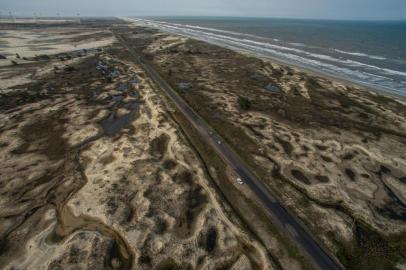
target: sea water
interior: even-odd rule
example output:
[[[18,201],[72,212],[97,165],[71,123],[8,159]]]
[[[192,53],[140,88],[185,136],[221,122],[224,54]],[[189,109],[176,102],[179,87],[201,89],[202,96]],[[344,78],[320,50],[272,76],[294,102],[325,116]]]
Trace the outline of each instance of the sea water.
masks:
[[[248,51],[260,55],[272,57],[282,61],[319,71],[395,93],[406,97],[406,21],[340,21],[258,18],[189,17],[160,17],[142,19],[147,25],[167,31],[195,38],[234,49]]]

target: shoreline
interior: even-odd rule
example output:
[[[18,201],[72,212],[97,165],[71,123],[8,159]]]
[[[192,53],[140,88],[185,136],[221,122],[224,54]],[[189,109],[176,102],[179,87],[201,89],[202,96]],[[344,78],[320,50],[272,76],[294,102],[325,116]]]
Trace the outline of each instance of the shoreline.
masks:
[[[396,100],[405,104],[406,100],[406,95],[401,95],[394,92],[393,90],[380,87],[371,84],[365,83],[338,75],[323,71],[317,70],[313,68],[304,66],[299,64],[292,63],[288,61],[284,61],[274,57],[261,55],[258,58],[262,60],[267,60],[272,61],[280,65],[284,65],[298,70],[313,76],[317,76],[321,77],[344,84],[347,86],[353,86],[372,93],[385,96]],[[248,53],[252,55],[256,55],[249,52],[241,51],[244,53]]]
[[[406,102],[406,95],[401,95],[394,92],[393,90],[380,87],[371,84],[365,83],[338,75],[323,71],[317,70],[313,68],[298,64],[292,63],[288,61],[284,61],[274,57],[261,55],[258,58],[262,60],[266,60],[268,59],[280,65],[284,65],[301,71],[310,75],[322,77],[330,80],[345,84],[347,86],[353,86],[364,90],[395,99],[403,103]],[[249,52],[242,52],[244,53],[251,53]]]
[[[321,77],[350,86],[356,87],[367,91],[376,94],[391,98],[403,104],[406,104],[406,94],[404,95],[397,93],[396,90],[391,89],[378,86],[364,82],[358,81],[325,71],[317,70],[317,69],[296,63],[273,56],[265,55],[261,53],[255,52],[241,48],[234,47],[220,42],[213,42],[195,37],[179,33],[164,30],[160,28],[151,26],[144,23],[143,19],[134,18],[120,17],[119,19],[132,23],[136,25],[159,30],[164,33],[168,33],[174,35],[181,36],[219,46],[225,48],[257,58],[264,61],[269,61],[274,62],[279,65],[283,65],[311,75]]]

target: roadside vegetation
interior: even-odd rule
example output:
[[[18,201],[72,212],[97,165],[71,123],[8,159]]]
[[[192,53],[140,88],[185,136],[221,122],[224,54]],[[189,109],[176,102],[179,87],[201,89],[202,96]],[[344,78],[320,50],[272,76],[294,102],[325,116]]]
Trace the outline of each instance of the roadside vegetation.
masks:
[[[257,202],[244,196],[230,181],[226,173],[227,169],[226,165],[214,150],[206,144],[196,130],[184,116],[179,111],[175,111],[172,115],[177,123],[182,129],[189,142],[198,154],[207,170],[206,172],[218,190],[220,194],[229,204],[234,211],[228,213],[230,218],[236,223],[244,222],[245,229],[262,243],[267,249],[276,269],[288,269],[284,262],[281,262],[274,253],[278,249],[283,252],[286,252],[288,258],[298,261],[304,270],[308,270],[313,269],[308,259],[304,257],[294,244],[285,236],[281,234],[279,228],[271,222],[269,217]],[[260,236],[265,234],[268,234],[277,241],[277,246],[273,248],[271,243],[269,243]],[[255,223],[250,222],[255,219]]]
[[[238,98],[238,102],[240,109],[244,110],[248,110],[251,109],[252,105],[251,107],[251,102],[248,98],[239,96]]]

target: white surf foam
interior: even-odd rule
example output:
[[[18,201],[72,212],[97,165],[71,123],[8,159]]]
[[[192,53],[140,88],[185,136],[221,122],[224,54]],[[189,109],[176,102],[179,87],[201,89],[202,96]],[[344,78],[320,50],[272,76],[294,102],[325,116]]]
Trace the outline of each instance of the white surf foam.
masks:
[[[366,57],[371,59],[382,60],[387,60],[387,58],[382,56],[370,55],[365,53],[359,52],[350,52],[337,49],[332,49],[335,51],[342,54],[352,55],[353,56]]]
[[[267,56],[274,56],[278,58],[306,65],[313,68],[337,74],[363,82],[370,83],[396,89],[395,91],[406,92],[406,88],[402,81],[405,80],[395,80],[389,76],[398,76],[406,78],[406,72],[384,68],[349,59],[341,59],[326,55],[317,53],[313,53],[297,48],[288,47],[281,44],[272,44],[268,42],[261,42],[247,38],[249,35],[240,35],[246,38],[237,38],[238,33],[235,32],[202,27],[178,24],[148,20],[142,20],[140,21],[149,25],[149,26],[173,33],[182,35],[213,43],[217,45],[229,47],[233,49],[242,49],[247,51],[261,54]],[[350,55],[368,57],[375,57],[376,59],[380,56],[373,56],[365,54],[353,52],[346,52],[333,49],[337,52]]]

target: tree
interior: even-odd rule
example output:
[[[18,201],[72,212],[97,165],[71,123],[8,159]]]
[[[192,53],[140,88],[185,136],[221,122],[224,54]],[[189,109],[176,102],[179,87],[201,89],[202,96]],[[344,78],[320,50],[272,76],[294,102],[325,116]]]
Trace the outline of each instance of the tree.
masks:
[[[240,109],[244,110],[248,110],[250,109],[252,104],[251,105],[251,101],[247,98],[239,96],[241,97],[238,98],[238,102]]]

